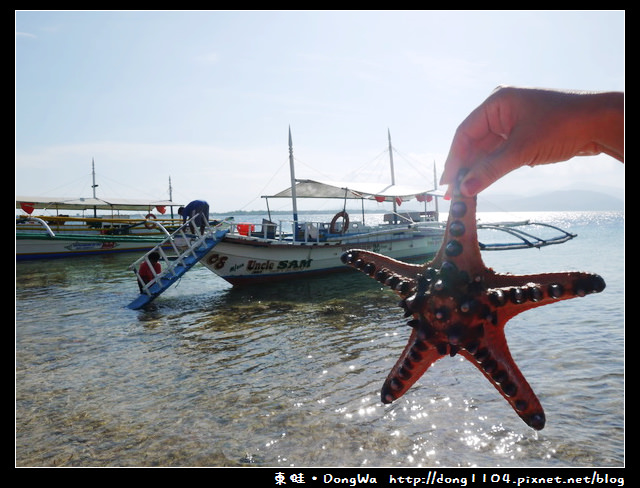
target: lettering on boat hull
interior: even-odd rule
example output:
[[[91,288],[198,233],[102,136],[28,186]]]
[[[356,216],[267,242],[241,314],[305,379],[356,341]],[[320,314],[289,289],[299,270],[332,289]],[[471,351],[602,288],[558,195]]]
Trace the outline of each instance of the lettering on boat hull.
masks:
[[[222,273],[241,274],[243,275],[248,274],[252,275],[261,274],[273,274],[312,270],[313,258],[301,259],[278,260],[270,259],[251,259],[232,257],[217,253],[211,255],[206,259],[205,263],[208,268]]]
[[[279,261],[269,260],[264,261],[251,259],[246,262],[246,269],[252,273],[259,273],[265,271],[286,271],[308,269],[311,267],[312,259],[290,260],[277,260]]]
[[[75,242],[67,246],[64,246],[66,250],[73,251],[83,251],[104,250],[115,249],[118,245],[118,243],[114,242]]]

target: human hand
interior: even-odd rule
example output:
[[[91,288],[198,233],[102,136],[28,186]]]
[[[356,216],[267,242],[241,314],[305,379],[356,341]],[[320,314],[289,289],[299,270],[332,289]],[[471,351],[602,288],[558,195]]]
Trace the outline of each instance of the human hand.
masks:
[[[441,179],[441,184],[452,184],[461,168],[469,168],[460,186],[463,196],[472,197],[512,170],[524,165],[531,166],[565,161],[575,156],[592,155],[604,153],[623,161],[624,157],[624,94],[620,92],[591,93],[508,87],[499,87],[465,119],[456,131]]]

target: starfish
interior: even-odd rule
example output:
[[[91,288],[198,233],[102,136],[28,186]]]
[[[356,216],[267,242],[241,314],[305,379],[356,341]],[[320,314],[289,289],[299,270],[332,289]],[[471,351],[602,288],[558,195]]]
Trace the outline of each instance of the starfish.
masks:
[[[544,427],[546,418],[539,400],[511,356],[504,332],[505,325],[514,316],[529,309],[604,290],[605,282],[599,275],[582,272],[563,272],[526,275],[500,274],[485,266],[481,257],[477,236],[476,217],[476,197],[469,198],[460,194],[459,185],[465,173],[463,168],[453,186],[451,204],[443,242],[433,260],[423,265],[406,263],[375,253],[357,249],[346,251],[341,258],[344,263],[356,268],[389,287],[399,294],[411,333],[406,346],[384,383],[381,392],[381,401],[386,404],[398,399],[421,377],[434,362],[444,357],[459,354],[475,365],[495,387],[527,425],[538,431]]]

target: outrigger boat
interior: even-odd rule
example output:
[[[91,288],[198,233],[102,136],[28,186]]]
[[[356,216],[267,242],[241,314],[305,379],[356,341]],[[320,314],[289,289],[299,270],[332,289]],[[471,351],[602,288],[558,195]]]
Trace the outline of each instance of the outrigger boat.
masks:
[[[154,247],[182,223],[182,219],[175,219],[162,215],[176,203],[169,200],[159,201],[87,198],[72,199],[68,198],[17,197],[15,206],[25,213],[16,217],[16,260],[26,260],[81,256],[127,252],[145,252]],[[60,214],[61,211],[74,211],[78,212],[93,211],[93,217],[73,216]],[[42,210],[55,211],[57,215],[31,214],[35,209]],[[135,211],[141,216],[136,218],[118,214],[122,211]],[[104,215],[99,217],[98,212],[109,211]]]
[[[154,250],[161,255],[163,271],[148,283],[144,283],[138,273],[139,265],[148,260],[149,252],[129,267],[137,274],[141,289],[140,297],[130,304],[130,308],[139,308],[155,298],[198,262],[233,285],[251,285],[320,275],[347,269],[340,260],[341,253],[354,246],[374,251],[399,259],[427,257],[437,252],[445,232],[438,220],[437,203],[436,210],[426,211],[427,202],[436,200],[444,193],[436,189],[404,187],[395,184],[391,141],[389,136],[391,184],[352,184],[310,180],[296,180],[291,135],[289,130],[289,155],[291,187],[275,195],[263,198],[291,198],[293,210],[292,219],[273,222],[270,215],[259,225],[226,220],[205,228],[203,233],[186,223]],[[338,199],[344,201],[343,210],[337,213],[330,222],[301,221],[296,204],[299,198]],[[370,225],[365,224],[364,203],[361,221],[352,220],[346,210],[346,201],[371,200],[392,202],[395,211],[387,216],[382,224]],[[397,204],[414,198],[425,202],[425,211],[401,214],[397,213]],[[187,247],[180,246],[187,241]]]
[[[393,161],[390,137],[389,146],[392,179],[391,184],[361,184],[295,179],[291,134],[289,131],[289,151],[291,187],[267,198],[290,198],[293,205],[293,219],[274,223],[270,217],[260,224],[238,223],[228,220],[206,226],[203,232],[187,223],[180,227],[155,249],[135,261],[129,268],[136,273],[141,289],[140,296],[128,306],[133,309],[140,308],[158,296],[198,262],[234,286],[256,284],[295,279],[351,269],[341,262],[340,257],[344,251],[354,248],[370,250],[399,260],[427,259],[433,256],[439,248],[444,235],[444,224],[438,221],[437,198],[444,196],[443,192],[436,189],[412,188],[396,185],[393,176]],[[330,222],[306,222],[298,219],[297,198],[338,198],[346,202],[351,200],[393,202],[394,212],[384,216],[384,224],[366,225],[363,203],[362,221],[352,221],[345,210],[338,212]],[[567,240],[576,236],[560,230],[560,235],[552,238],[541,239],[515,228],[521,224],[504,226],[491,224],[495,230],[505,230],[519,240],[505,248],[539,247]],[[160,253],[163,270],[147,283],[143,282],[138,273],[139,266],[146,261],[149,266],[149,254],[155,251]],[[414,198],[425,203],[425,211],[401,214],[397,212],[397,204]],[[486,250],[501,249],[502,244],[488,244]],[[434,201],[435,210],[426,211],[427,201]]]
[[[182,219],[173,219],[173,207],[180,205],[172,201],[171,179],[169,179],[169,200],[156,200],[97,198],[96,193],[95,163],[92,159],[92,186],[93,196],[89,198],[66,198],[22,196],[16,196],[16,208],[25,212],[16,217],[16,261],[106,254],[126,252],[144,252],[153,248],[182,223]],[[145,217],[130,217],[119,213],[123,211],[133,211]],[[55,215],[31,215],[36,209],[45,212],[55,212]],[[82,217],[59,213],[63,211],[82,212]],[[86,211],[93,212],[93,217],[84,217]],[[170,217],[163,217],[168,208]],[[161,216],[158,220],[156,213]]]
[[[339,256],[347,249],[355,247],[372,250],[398,259],[409,259],[427,257],[434,254],[439,247],[443,236],[443,229],[439,223],[437,210],[426,211],[427,201],[434,201],[444,193],[434,188],[400,186],[395,183],[392,145],[389,137],[391,183],[364,184],[296,179],[291,134],[289,130],[289,158],[291,187],[277,194],[263,197],[268,200],[274,198],[290,199],[293,207],[292,219],[273,222],[270,215],[259,225],[227,222],[229,231],[210,253],[200,261],[204,266],[233,285],[254,284],[327,273],[344,269]],[[343,210],[337,213],[330,222],[302,221],[299,216],[297,205],[298,199],[341,199]],[[364,202],[362,205],[362,219],[357,221],[346,212],[346,202],[371,200],[391,202],[395,210],[381,224],[369,225],[365,222]],[[425,211],[401,214],[397,213],[397,204],[415,198],[425,203]]]

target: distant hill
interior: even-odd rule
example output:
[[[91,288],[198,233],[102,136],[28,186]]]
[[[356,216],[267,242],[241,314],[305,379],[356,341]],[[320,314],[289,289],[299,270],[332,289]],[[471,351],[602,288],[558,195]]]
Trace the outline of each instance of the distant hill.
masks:
[[[534,196],[520,197],[512,195],[492,195],[485,198],[481,193],[478,199],[478,211],[495,211],[499,210],[514,211],[619,211],[624,209],[624,199],[609,194],[595,191],[568,190],[542,193]]]

